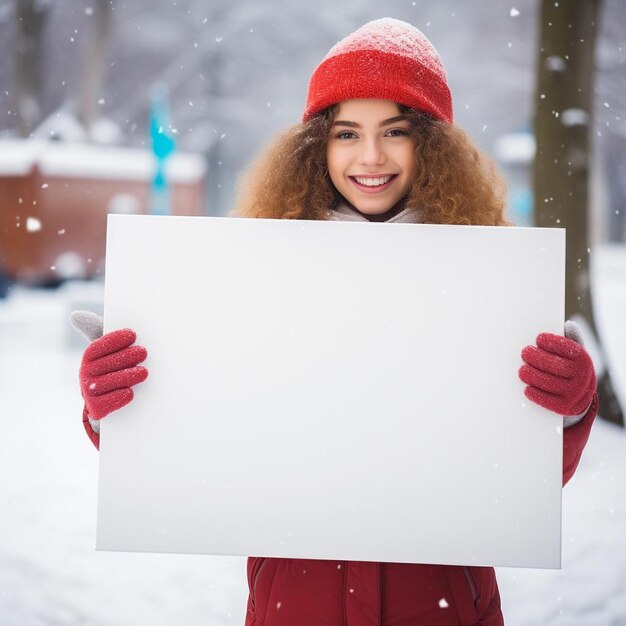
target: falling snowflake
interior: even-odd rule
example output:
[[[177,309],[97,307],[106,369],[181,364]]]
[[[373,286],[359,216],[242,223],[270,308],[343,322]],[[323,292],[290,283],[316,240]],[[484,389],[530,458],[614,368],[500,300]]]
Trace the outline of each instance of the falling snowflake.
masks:
[[[32,217],[28,217],[27,219],[26,228],[28,232],[35,232],[41,230],[42,225],[40,220],[36,218]]]

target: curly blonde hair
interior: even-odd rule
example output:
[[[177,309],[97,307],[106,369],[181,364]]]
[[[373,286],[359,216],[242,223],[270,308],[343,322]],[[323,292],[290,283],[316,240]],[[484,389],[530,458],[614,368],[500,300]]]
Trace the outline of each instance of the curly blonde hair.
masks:
[[[446,122],[436,120],[424,113],[399,105],[401,112],[406,115],[410,123],[417,174],[404,203],[405,208],[419,208],[423,213],[425,222],[434,224],[511,225],[504,217],[506,202],[506,185],[492,160],[477,148],[462,129]],[[239,180],[237,201],[231,214],[242,217],[327,220],[328,209],[336,205],[341,198],[330,179],[326,162],[327,141],[339,105],[333,105],[307,122],[296,124],[282,132],[257,158]]]

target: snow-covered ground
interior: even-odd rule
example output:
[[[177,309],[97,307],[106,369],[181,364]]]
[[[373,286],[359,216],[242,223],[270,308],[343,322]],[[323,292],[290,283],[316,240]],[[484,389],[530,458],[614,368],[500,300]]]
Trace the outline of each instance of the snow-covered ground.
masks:
[[[94,552],[96,499],[97,457],[80,424],[82,405],[77,385],[77,369],[84,344],[70,329],[66,319],[71,309],[101,307],[102,287],[93,283],[73,283],[54,291],[15,289],[9,299],[0,303],[0,424],[4,433],[0,441],[0,625],[21,626],[62,625],[199,625],[222,626],[243,623],[246,597],[245,560],[238,557],[222,557]],[[498,571],[507,626],[626,626],[626,432],[598,420],[576,475],[563,494],[563,567],[562,571],[506,569]],[[593,252],[595,298],[598,317],[617,384],[626,402],[626,247],[602,247]]]

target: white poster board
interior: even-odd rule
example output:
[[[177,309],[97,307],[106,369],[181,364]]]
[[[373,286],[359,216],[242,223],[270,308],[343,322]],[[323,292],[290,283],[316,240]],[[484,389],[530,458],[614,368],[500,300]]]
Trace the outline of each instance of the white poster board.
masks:
[[[132,327],[148,351],[149,379],[137,387],[133,402],[101,422],[97,549],[477,565],[560,567],[562,418],[526,401],[518,374],[521,349],[543,331],[562,333],[564,308],[564,230],[550,229],[110,215],[107,232],[105,330]]]

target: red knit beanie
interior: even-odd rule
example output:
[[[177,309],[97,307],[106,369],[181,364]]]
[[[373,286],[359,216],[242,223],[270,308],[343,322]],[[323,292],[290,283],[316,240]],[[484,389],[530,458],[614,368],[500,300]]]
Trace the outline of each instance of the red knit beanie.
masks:
[[[432,44],[420,30],[405,22],[390,18],[383,18],[366,24],[336,44],[314,71],[310,80],[306,105],[302,120],[307,121],[327,107],[345,100],[366,98],[387,99],[429,114],[437,119],[453,123],[452,101],[445,70],[440,57]]]

